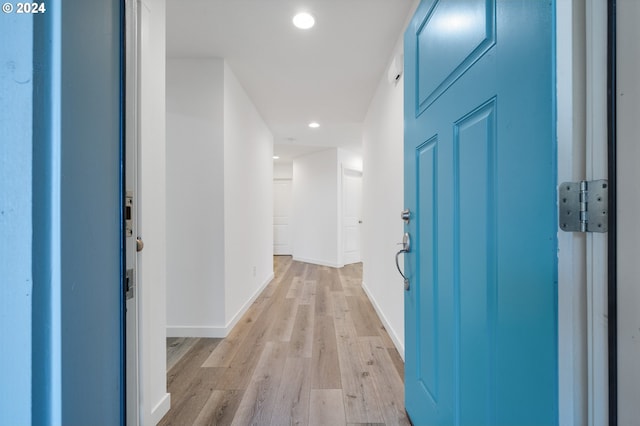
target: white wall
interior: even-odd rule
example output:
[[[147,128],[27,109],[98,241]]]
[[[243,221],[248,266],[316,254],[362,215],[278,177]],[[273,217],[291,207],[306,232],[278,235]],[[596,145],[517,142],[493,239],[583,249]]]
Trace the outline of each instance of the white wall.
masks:
[[[224,190],[224,137],[223,132],[224,60],[216,58],[182,59],[167,58],[167,219],[168,258],[167,269],[167,322],[173,334],[193,334],[195,329],[214,326],[225,326]]]
[[[167,148],[168,234],[167,335],[172,336],[205,337],[224,337],[273,276],[272,246],[273,174],[273,138],[269,130],[228,65],[221,58],[169,58],[167,65]]]
[[[230,328],[273,277],[273,235],[272,231],[273,211],[273,136],[230,68],[225,62],[224,69],[224,215],[225,237],[226,323]]]
[[[294,159],[293,164],[293,213],[292,222],[293,258],[300,261],[336,267],[343,266],[339,263],[338,244],[338,186],[339,182],[338,173],[338,150],[334,148],[301,156]]]
[[[273,179],[293,179],[293,162],[282,162],[274,161],[273,166]]]
[[[389,83],[385,73],[379,83],[365,119],[363,134],[363,215],[362,236],[363,286],[400,353],[404,358],[404,296],[403,281],[395,268],[394,257],[403,234],[403,223],[400,218],[400,212],[403,208],[403,133],[404,129],[403,106],[403,77],[396,83]]]
[[[362,172],[363,168],[363,160],[362,155],[343,149],[338,149],[338,161],[340,166],[338,169],[339,176],[341,173],[340,167],[344,168],[358,171]]]
[[[139,305],[140,383],[141,419],[143,425],[155,425],[169,409],[170,397],[166,390],[166,263],[166,197],[165,96],[165,0],[143,0],[141,7],[142,43],[140,57],[140,80],[141,102],[140,130],[139,209],[140,218],[139,233],[145,243],[145,248],[139,255],[139,284],[138,289]]]
[[[291,225],[293,258],[299,261],[341,268],[344,264],[342,257],[342,169],[362,171],[362,156],[343,149],[331,148],[297,157],[293,161],[292,181],[293,185],[293,203]],[[289,171],[286,166],[280,166],[273,171],[286,179]]]

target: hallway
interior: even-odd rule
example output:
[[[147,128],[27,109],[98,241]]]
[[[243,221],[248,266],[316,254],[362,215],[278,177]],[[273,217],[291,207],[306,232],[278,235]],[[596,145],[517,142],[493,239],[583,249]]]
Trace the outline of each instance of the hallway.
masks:
[[[337,269],[292,261],[290,257],[276,256],[274,260],[275,278],[257,299],[226,339],[189,339],[185,341],[169,340],[168,389],[171,394],[171,408],[159,425],[350,425],[367,424],[388,425],[409,425],[404,408],[403,363],[362,288],[362,264],[356,264]],[[180,346],[186,349],[180,354]]]

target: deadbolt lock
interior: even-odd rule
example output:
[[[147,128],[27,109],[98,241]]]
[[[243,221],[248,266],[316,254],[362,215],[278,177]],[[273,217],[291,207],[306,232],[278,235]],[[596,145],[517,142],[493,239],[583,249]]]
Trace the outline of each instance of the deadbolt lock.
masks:
[[[401,219],[407,224],[409,224],[411,215],[411,213],[409,209],[406,209],[401,212]]]

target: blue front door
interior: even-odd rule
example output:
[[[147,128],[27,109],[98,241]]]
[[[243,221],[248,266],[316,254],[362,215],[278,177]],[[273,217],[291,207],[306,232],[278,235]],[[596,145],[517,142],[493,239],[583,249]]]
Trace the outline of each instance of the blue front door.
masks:
[[[50,0],[26,10],[31,3],[5,3],[0,19],[0,267],[0,321],[2,380],[0,387],[0,425],[124,425],[123,350],[122,230],[121,225],[122,178],[121,21],[121,0]]]
[[[123,346],[122,231],[121,227],[122,203],[122,160],[121,39],[121,0],[67,0],[51,5],[51,16],[59,16],[60,44],[60,93],[53,101],[60,106],[60,185],[61,365],[61,425],[124,425]]]
[[[412,239],[411,251],[405,256],[405,270],[411,285],[405,296],[406,364],[406,409],[415,425],[553,425],[558,423],[557,370],[557,250],[555,132],[554,121],[553,2],[537,0],[423,0],[405,33],[405,204],[413,212],[406,229]]]

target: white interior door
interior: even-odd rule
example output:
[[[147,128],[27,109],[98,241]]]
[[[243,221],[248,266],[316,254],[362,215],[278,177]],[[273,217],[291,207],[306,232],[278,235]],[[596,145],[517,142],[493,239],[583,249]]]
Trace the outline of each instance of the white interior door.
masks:
[[[361,261],[361,245],[362,189],[362,172],[349,169],[343,169],[342,178],[342,256],[344,264],[356,263]]]
[[[292,255],[291,240],[291,223],[292,201],[292,179],[276,179],[274,182],[274,200],[273,227],[274,255]]]

